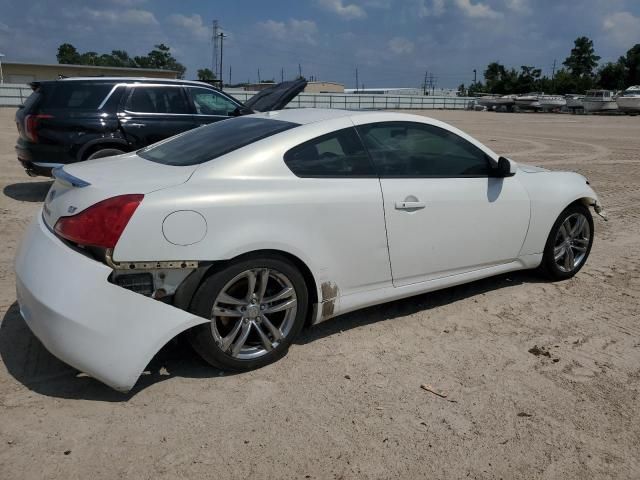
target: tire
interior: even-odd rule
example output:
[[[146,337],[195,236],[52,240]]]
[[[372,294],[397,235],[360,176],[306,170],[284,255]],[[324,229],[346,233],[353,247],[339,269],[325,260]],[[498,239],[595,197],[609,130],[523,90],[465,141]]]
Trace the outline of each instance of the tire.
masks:
[[[122,150],[114,148],[104,148],[96,151],[89,155],[86,159],[87,160],[102,158],[119,155],[126,153]]]
[[[224,370],[243,371],[259,368],[278,360],[286,354],[290,345],[304,324],[308,307],[308,293],[305,281],[299,270],[282,255],[261,255],[244,258],[227,265],[206,278],[197,290],[191,302],[190,310],[197,315],[211,319],[210,323],[197,326],[190,330],[188,338],[195,351],[210,365]],[[253,273],[253,296],[248,296]],[[262,284],[266,274],[266,288]]]
[[[572,277],[577,274],[586,262],[592,247],[594,236],[594,222],[588,207],[580,203],[575,203],[566,208],[558,217],[551,230],[545,246],[542,262],[539,269],[544,275],[553,280],[564,280]]]

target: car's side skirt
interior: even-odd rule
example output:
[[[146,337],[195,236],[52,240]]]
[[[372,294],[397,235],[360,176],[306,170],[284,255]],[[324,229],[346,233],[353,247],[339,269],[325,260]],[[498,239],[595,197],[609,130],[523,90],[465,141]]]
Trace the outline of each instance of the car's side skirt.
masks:
[[[342,296],[332,300],[333,306],[331,314],[327,314],[328,309],[323,308],[323,302],[314,305],[314,319],[313,324],[318,324],[336,316],[370,306],[442,289],[513,271],[534,268],[540,265],[542,254],[534,254],[521,257],[513,261],[472,271],[399,287],[388,287]]]

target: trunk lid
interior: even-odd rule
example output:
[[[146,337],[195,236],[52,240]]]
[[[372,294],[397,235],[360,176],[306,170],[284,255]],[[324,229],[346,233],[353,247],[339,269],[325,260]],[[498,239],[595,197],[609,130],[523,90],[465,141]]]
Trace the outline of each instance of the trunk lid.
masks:
[[[43,206],[43,217],[48,227],[53,228],[60,217],[73,215],[105,199],[124,194],[144,194],[185,183],[198,166],[172,166],[155,163],[141,158],[136,153],[130,153],[113,157],[103,158],[66,166],[53,172],[55,180],[46,197]]]
[[[263,90],[258,93],[244,103],[246,107],[257,112],[264,112],[282,109],[306,87],[307,82],[303,77],[295,80],[283,82]]]

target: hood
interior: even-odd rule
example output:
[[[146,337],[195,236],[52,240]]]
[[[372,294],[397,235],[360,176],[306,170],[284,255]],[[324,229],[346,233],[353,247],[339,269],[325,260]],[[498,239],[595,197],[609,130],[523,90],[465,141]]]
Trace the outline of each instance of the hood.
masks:
[[[133,153],[98,159],[65,166],[52,172],[55,180],[46,197],[43,206],[43,219],[52,228],[60,217],[75,214],[102,200],[123,194],[145,194],[184,183],[188,180],[198,166],[168,166],[146,160]]]
[[[303,77],[295,80],[283,82],[262,90],[245,102],[245,106],[254,111],[259,112],[264,112],[282,109],[306,87],[307,82]]]

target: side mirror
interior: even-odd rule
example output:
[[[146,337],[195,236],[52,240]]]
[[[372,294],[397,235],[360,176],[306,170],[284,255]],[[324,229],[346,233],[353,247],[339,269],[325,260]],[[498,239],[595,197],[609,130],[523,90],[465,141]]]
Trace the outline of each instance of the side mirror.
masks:
[[[509,177],[515,175],[515,168],[513,168],[512,162],[508,159],[504,157],[499,157],[498,163],[493,169],[492,173],[494,177],[498,178],[502,178]]]

